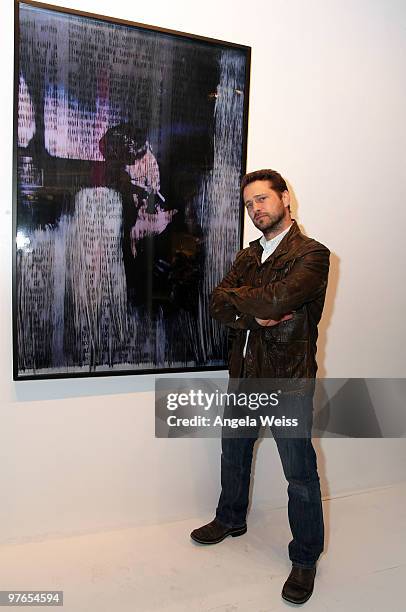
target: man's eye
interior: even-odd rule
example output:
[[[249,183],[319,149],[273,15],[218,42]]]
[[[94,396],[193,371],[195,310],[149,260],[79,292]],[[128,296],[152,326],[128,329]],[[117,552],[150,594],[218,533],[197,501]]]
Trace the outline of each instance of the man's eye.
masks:
[[[246,203],[246,207],[247,209],[251,209],[252,207],[252,203]]]

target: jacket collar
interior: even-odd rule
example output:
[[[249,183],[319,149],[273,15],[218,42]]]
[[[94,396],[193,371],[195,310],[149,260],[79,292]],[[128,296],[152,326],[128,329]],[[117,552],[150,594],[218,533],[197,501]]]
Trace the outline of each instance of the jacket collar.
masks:
[[[289,230],[275,250],[271,257],[275,259],[285,254],[289,251],[292,241],[301,233],[298,225],[295,219],[291,219],[292,225]],[[258,265],[261,265],[261,258],[263,249],[260,243],[261,237],[249,243],[249,253],[254,256],[257,261]]]

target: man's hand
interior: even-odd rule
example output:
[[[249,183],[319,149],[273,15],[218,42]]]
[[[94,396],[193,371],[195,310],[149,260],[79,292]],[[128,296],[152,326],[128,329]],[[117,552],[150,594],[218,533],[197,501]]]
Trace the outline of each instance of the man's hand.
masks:
[[[137,220],[131,231],[131,247],[133,256],[137,257],[137,241],[148,236],[153,236],[161,234],[172,220],[174,216],[178,211],[177,209],[164,210],[159,204],[156,208],[156,210],[153,214],[148,212],[148,202],[143,200],[143,204],[138,209],[138,215]]]
[[[293,318],[293,314],[291,313],[286,313],[282,318],[278,320],[270,319],[263,319],[255,318],[255,319],[259,325],[264,326],[274,326],[278,324],[283,321],[289,320]]]

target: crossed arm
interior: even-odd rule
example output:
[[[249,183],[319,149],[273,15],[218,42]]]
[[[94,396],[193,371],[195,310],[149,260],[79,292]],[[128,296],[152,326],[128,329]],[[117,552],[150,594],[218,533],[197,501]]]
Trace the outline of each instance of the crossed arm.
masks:
[[[237,287],[239,262],[242,252],[239,253],[230,271],[212,293],[210,305],[211,316],[230,327],[237,329],[257,329],[262,326],[272,325],[291,317],[290,313],[323,294],[326,290],[329,266],[329,249],[316,242],[309,251],[297,258],[293,266],[285,278],[259,287],[254,287],[247,285]]]

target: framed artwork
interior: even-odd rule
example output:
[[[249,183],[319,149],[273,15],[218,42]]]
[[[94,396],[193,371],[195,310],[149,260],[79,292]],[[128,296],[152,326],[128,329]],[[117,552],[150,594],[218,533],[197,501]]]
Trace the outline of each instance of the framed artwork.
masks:
[[[209,317],[209,294],[226,272],[242,242],[242,212],[238,185],[245,168],[250,59],[250,47],[29,1],[16,3],[14,141],[14,168],[13,351],[15,380],[223,369],[226,364],[226,331]]]

